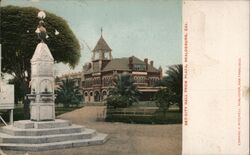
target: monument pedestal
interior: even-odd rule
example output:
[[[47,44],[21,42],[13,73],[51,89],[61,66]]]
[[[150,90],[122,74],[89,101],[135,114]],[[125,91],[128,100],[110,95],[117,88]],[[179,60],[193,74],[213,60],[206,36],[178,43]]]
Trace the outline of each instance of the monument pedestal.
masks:
[[[54,103],[31,103],[30,107],[31,111],[31,115],[30,119],[34,121],[46,121],[55,120],[55,107]]]
[[[13,125],[5,126],[0,128],[1,132],[0,133],[0,148],[4,150],[21,151],[43,151],[57,149],[73,148],[77,147],[88,146],[93,145],[104,144],[109,138],[107,134],[100,133],[95,130],[83,127],[85,126],[72,124],[70,121],[64,120],[56,119],[52,121],[37,121],[25,120],[15,121]]]

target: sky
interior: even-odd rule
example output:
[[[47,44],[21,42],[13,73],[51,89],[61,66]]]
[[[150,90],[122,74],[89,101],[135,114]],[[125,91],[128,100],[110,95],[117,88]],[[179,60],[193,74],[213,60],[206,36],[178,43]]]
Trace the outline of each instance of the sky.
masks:
[[[147,0],[139,0],[135,1],[131,0],[2,0],[1,6],[11,5],[20,6],[32,6],[55,14],[65,19],[76,36],[82,46],[80,62],[74,69],[70,69],[66,64],[56,64],[56,74],[59,75],[70,72],[80,71],[85,63],[91,61],[91,53],[86,44],[92,49],[94,48],[101,35],[101,27],[103,30],[103,37],[111,48],[112,52],[113,58],[135,56],[141,59],[148,58],[150,62],[153,59],[155,67],[161,66],[165,72],[165,70],[169,65],[180,64],[182,60],[181,45],[181,19],[182,11],[181,0],[157,0],[153,1]]]

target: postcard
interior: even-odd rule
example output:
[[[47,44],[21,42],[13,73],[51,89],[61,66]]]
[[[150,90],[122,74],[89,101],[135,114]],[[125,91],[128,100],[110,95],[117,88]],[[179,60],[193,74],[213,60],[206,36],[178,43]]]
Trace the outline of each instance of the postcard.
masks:
[[[183,2],[183,69],[184,77],[183,86],[183,150],[182,154],[224,154],[249,154],[249,14],[249,1],[195,1],[189,0]]]
[[[249,154],[249,34],[250,0],[244,0],[235,1],[227,0],[212,1],[206,0],[140,0],[136,1],[125,0],[1,0],[0,58],[0,154],[29,154],[40,155],[45,154],[66,155],[70,154],[109,155],[243,155]]]

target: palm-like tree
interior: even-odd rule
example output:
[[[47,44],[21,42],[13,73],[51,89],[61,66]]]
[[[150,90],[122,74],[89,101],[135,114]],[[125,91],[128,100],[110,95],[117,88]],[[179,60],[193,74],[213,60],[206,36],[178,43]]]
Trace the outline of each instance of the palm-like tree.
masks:
[[[166,76],[160,81],[158,85],[160,85],[168,88],[171,92],[171,102],[174,103],[178,103],[178,105],[181,112],[182,110],[182,91],[183,87],[182,83],[183,79],[183,68],[182,64],[177,64],[179,65],[173,65],[168,68],[166,72]]]
[[[70,79],[65,79],[67,80],[62,80],[62,83],[56,91],[57,96],[56,101],[56,103],[61,103],[65,106],[63,107],[69,107],[71,105],[76,105],[78,106],[82,100],[82,99],[81,95],[79,91],[79,88],[80,87],[76,86],[74,81]]]
[[[111,98],[118,99],[120,103],[122,99],[124,101],[124,105],[122,105],[120,106],[126,107],[133,104],[133,103],[138,101],[139,92],[134,84],[133,85],[134,81],[133,78],[128,74],[123,74],[119,76],[113,81],[114,87],[110,92]]]

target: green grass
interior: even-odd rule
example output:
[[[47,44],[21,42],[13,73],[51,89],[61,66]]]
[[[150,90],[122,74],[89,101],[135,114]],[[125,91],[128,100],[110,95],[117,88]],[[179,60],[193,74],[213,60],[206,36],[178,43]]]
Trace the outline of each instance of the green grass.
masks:
[[[132,104],[131,108],[136,107],[156,107],[156,103],[153,101],[140,101],[137,103],[133,103],[133,106]]]
[[[21,120],[29,119],[30,118],[25,118],[24,115],[24,111],[22,105],[21,106],[19,105],[15,107],[14,111],[14,115],[13,117],[14,121]],[[65,108],[60,106],[55,108],[55,112],[56,116],[60,115],[64,113],[68,112],[81,108],[82,106],[77,107],[73,107]],[[1,115],[6,122],[10,121],[9,120],[9,116],[8,112],[2,112]]]
[[[163,112],[159,110],[154,101],[141,101],[137,103],[134,103],[133,105],[126,108],[108,109],[107,110],[106,121],[111,122],[121,122],[130,123],[149,124],[181,124],[182,122],[182,114],[179,110],[178,106],[175,104],[170,106],[168,111],[164,114]]]
[[[154,112],[145,114],[139,112],[133,113],[129,114],[131,113],[113,112],[112,114],[107,111],[106,121],[111,122],[122,122],[126,123],[145,124],[181,124],[182,122],[182,113],[177,111],[178,110],[173,110],[169,111],[164,114],[164,113],[158,110],[157,110]]]
[[[153,107],[157,107],[155,102],[153,101],[140,101],[137,103],[133,103],[133,105],[127,108],[136,108],[141,107],[139,108],[144,107],[150,107],[148,108]],[[169,109],[175,109],[173,110],[178,109],[178,106],[176,104],[172,104],[174,105],[170,105]]]

